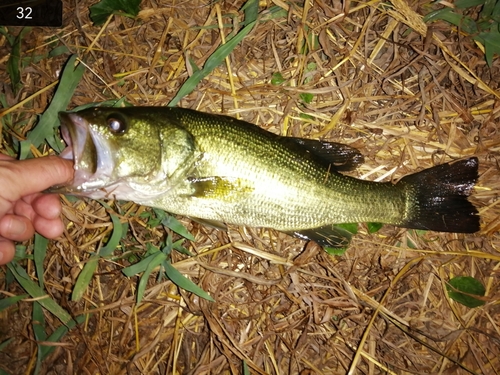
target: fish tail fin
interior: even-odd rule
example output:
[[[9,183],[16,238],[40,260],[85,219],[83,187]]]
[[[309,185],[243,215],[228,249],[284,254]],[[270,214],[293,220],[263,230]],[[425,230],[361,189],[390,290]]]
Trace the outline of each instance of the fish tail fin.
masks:
[[[409,193],[406,218],[400,226],[408,228],[430,230],[443,232],[472,233],[480,230],[480,218],[477,210],[471,202],[467,199],[478,178],[478,160],[476,156],[466,159],[433,167],[405,177],[397,184],[402,184]]]

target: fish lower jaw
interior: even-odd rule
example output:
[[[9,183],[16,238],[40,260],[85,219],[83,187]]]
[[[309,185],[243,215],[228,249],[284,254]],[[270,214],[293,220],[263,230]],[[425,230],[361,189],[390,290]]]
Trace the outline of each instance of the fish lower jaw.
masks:
[[[74,161],[74,159],[73,148],[70,146],[65,147],[63,150],[58,156],[64,159]]]
[[[124,181],[113,182],[112,184],[106,185],[99,181],[88,181],[78,186],[74,191],[68,193],[75,195],[88,197],[94,199],[105,199],[118,200],[131,201],[138,204],[151,205],[147,202],[153,201],[164,195],[166,191],[156,192],[158,191],[153,192],[139,189],[134,184],[130,185]]]

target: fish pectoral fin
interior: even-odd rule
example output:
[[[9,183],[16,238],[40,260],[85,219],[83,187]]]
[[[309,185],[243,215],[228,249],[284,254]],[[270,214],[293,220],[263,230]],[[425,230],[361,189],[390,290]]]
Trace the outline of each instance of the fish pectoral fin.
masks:
[[[347,230],[337,226],[333,225],[327,225],[327,226],[302,230],[287,232],[296,237],[300,238],[304,240],[311,240],[317,243],[322,247],[339,248],[344,248],[348,246],[350,242],[352,237],[352,233]]]
[[[293,137],[282,137],[280,142],[285,143],[289,146],[294,144],[300,146],[319,158],[328,163],[338,171],[348,171],[353,170],[364,162],[364,158],[360,151],[352,147],[345,144],[311,139],[305,139]]]
[[[238,200],[243,198],[254,190],[253,184],[248,180],[240,178],[216,176],[211,176],[207,177],[193,177],[187,178],[191,187],[191,197],[210,199],[218,199],[228,201]]]

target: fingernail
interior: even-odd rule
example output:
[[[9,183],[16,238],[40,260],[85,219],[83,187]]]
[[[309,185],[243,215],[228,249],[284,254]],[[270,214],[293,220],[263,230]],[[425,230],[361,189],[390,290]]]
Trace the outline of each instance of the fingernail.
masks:
[[[10,222],[9,229],[9,233],[14,236],[18,236],[23,235],[26,231],[26,225],[24,221],[20,220],[12,219]]]

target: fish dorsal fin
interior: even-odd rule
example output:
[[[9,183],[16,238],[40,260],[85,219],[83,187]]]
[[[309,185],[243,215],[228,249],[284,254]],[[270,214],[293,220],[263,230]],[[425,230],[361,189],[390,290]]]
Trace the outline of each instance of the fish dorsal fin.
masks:
[[[348,171],[353,170],[364,162],[364,158],[360,151],[350,146],[340,143],[323,141],[319,140],[298,138],[294,137],[281,137],[280,141],[290,147],[294,147],[297,145],[306,150],[320,159],[330,164],[338,171]]]
[[[333,225],[327,225],[327,226],[302,230],[287,232],[296,237],[300,238],[304,240],[311,240],[317,243],[322,247],[337,248],[344,248],[348,246],[350,242],[352,237],[352,233],[347,230],[337,226]]]
[[[205,177],[192,177],[188,178],[189,185],[191,186],[191,197],[210,199],[219,199],[227,202],[228,201],[240,200],[250,193],[254,190],[253,184],[249,181],[245,179],[239,178],[219,176],[209,176]]]

